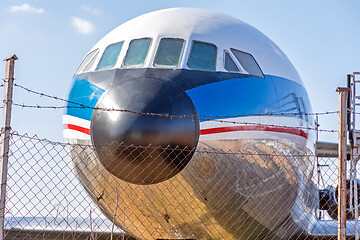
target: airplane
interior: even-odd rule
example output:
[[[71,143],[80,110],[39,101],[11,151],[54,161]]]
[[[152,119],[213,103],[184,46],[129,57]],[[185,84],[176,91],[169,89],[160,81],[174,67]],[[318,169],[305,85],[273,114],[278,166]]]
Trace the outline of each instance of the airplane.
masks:
[[[296,239],[311,237],[329,237],[337,235],[337,220],[320,220],[315,213],[320,209],[327,210],[334,217],[333,209],[337,207],[334,189],[319,190],[313,181],[314,159],[316,144],[311,104],[302,80],[291,62],[275,43],[258,30],[246,23],[228,15],[208,10],[187,8],[173,8],[147,13],[122,24],[106,35],[88,52],[75,73],[68,99],[68,106],[63,117],[63,136],[71,145],[71,155],[77,176],[92,199],[105,215],[127,233],[139,239]],[[348,220],[347,234],[352,236],[355,232],[353,220]]]

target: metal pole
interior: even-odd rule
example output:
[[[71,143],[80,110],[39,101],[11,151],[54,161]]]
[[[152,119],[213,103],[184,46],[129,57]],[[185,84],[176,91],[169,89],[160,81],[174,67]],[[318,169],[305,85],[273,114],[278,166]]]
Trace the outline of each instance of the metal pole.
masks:
[[[346,171],[347,149],[347,104],[348,94],[350,90],[349,88],[337,88],[336,91],[340,93],[339,96],[339,144],[338,150],[339,154],[338,179],[338,205],[339,203],[338,210],[338,240],[346,240]]]
[[[317,172],[318,181],[317,183],[319,189],[320,187],[321,171],[320,169],[319,158],[320,157],[316,156],[317,168]],[[320,125],[319,124],[318,115],[316,115],[315,123],[316,137],[316,142],[318,142],[319,138],[319,134],[317,133],[319,133],[318,129]],[[318,210],[319,214],[318,218],[321,219],[322,219],[322,210]]]
[[[355,231],[355,240],[359,240],[359,236],[358,211],[358,190],[357,177],[357,173],[356,169],[359,156],[359,147],[357,141],[358,134],[356,130],[356,123],[355,119],[356,115],[356,83],[358,82],[355,75],[359,74],[355,72],[354,71],[352,75],[348,75],[348,78],[352,79],[352,104],[351,102],[352,108],[351,107],[352,115],[352,124],[353,132],[352,137],[353,143],[351,147],[352,147],[352,159],[353,185],[353,194],[350,196],[354,203],[354,207],[355,227],[354,225]]]
[[[358,220],[359,216],[358,211],[358,190],[357,177],[357,173],[356,169],[358,157],[359,156],[358,149],[357,147],[356,156],[357,156],[355,160],[354,158],[354,169],[355,167],[354,176],[354,180],[355,178],[354,185],[354,206],[355,224],[355,240],[359,240],[359,229]]]
[[[4,61],[6,61],[6,67],[4,88],[5,92],[4,93],[3,121],[1,132],[1,158],[0,171],[1,177],[0,200],[0,240],[4,240],[4,229],[5,207],[6,194],[7,172],[9,152],[9,147],[11,124],[10,126],[11,120],[12,96],[13,94],[14,70],[15,60],[19,59],[15,55],[5,58]]]
[[[349,202],[350,208],[349,210],[352,214],[353,212],[354,181],[354,147],[356,144],[355,122],[355,114],[351,114],[351,112],[355,112],[355,80],[353,75],[348,74],[347,76],[348,88],[350,88],[350,94],[348,94],[348,103],[347,101],[348,108],[352,111],[348,111],[348,117],[347,121],[348,125],[350,145],[352,150],[351,152],[350,171],[350,204]]]

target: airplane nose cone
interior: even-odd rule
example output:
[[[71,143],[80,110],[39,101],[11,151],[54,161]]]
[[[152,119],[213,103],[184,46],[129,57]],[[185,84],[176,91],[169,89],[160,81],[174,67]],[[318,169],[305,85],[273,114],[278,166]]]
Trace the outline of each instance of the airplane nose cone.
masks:
[[[146,78],[140,78],[119,83],[108,92],[98,103],[92,116],[91,127],[91,138],[99,159],[103,166],[115,176],[130,183],[143,184],[149,184],[161,182],[172,177],[182,170],[190,160],[193,154],[193,150],[197,145],[199,134],[199,127],[196,110],[189,96],[182,89],[170,82]],[[175,117],[159,116],[158,114],[176,116],[189,116],[187,117]],[[108,109],[119,109],[132,111],[112,111]]]

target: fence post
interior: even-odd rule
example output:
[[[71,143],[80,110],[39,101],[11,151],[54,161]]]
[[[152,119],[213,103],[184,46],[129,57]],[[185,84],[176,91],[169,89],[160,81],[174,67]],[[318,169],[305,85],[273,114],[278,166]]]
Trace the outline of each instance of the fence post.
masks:
[[[13,94],[14,70],[15,60],[19,59],[15,54],[11,56],[4,59],[6,62],[6,67],[4,87],[4,94],[3,117],[3,122],[1,132],[1,158],[0,171],[1,177],[0,200],[0,240],[3,240],[4,236],[4,231],[5,209],[6,190],[7,178],[7,172],[9,152],[9,147],[11,124],[10,126],[11,120],[12,96]]]
[[[338,87],[336,90],[339,94],[339,127],[338,142],[339,140],[338,149],[339,158],[338,161],[338,206],[338,240],[346,240],[346,172],[347,150],[347,106],[348,94],[350,90],[349,88],[342,88]]]

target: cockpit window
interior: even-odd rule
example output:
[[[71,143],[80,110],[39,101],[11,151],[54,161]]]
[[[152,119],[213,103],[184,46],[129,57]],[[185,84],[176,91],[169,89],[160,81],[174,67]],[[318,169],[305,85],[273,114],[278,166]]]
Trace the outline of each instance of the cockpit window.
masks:
[[[214,44],[197,41],[193,41],[190,54],[187,65],[192,69],[199,70],[215,71],[216,67],[217,48]]]
[[[251,75],[253,75],[259,77],[264,78],[264,76],[258,64],[251,54],[234,49],[231,49],[232,52],[245,70]]]
[[[131,41],[123,64],[124,67],[134,67],[141,66],[144,62],[148,52],[152,39],[150,38],[144,38],[142,39],[136,39]]]
[[[182,39],[168,38],[164,38],[160,41],[159,45],[155,59],[154,64],[155,67],[174,68],[178,66],[185,41]]]
[[[97,54],[99,50],[97,49],[88,54],[81,63],[78,68],[75,74],[77,74],[81,72],[82,71],[88,71],[90,69],[94,62],[96,58]],[[87,66],[86,67],[86,68],[83,67]]]
[[[103,70],[111,68],[115,65],[119,54],[123,45],[123,41],[121,42],[115,43],[108,46],[105,50],[97,66],[96,70]]]
[[[234,72],[240,72],[240,71],[233,59],[231,58],[230,54],[226,51],[224,51],[224,67],[227,71]]]

